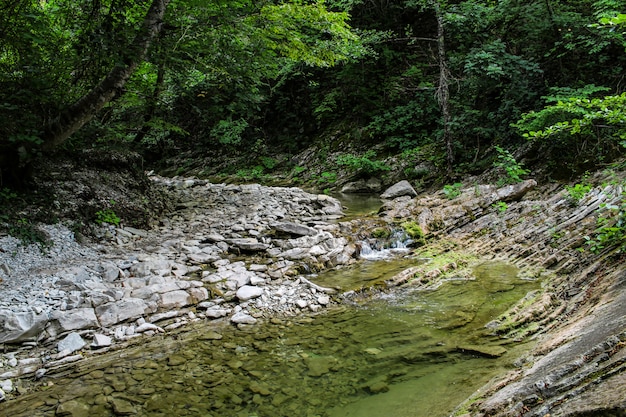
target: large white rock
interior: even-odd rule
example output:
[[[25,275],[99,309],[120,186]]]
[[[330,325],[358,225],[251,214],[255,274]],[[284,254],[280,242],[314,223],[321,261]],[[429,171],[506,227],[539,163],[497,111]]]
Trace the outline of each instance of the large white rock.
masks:
[[[187,305],[192,304],[192,298],[189,293],[183,290],[178,290],[169,292],[160,295],[159,307],[167,309],[175,308],[179,308]]]
[[[418,194],[407,180],[403,180],[388,188],[380,197],[383,199],[394,199],[399,197],[406,196],[414,197]]]
[[[130,319],[135,319],[144,315],[148,312],[149,308],[145,301],[137,298],[128,298],[112,303],[106,304],[96,307],[95,311],[101,326],[106,327]]]
[[[73,332],[68,335],[56,345],[59,352],[65,351],[71,353],[81,349],[87,344],[78,333]]]
[[[235,323],[236,324],[252,324],[256,323],[257,319],[243,312],[238,312],[231,317],[231,322]]]
[[[253,286],[249,286],[245,285],[238,289],[236,293],[237,298],[242,301],[247,301],[251,299],[256,298],[262,295],[265,289],[259,287]]]
[[[108,336],[103,334],[94,334],[93,339],[93,340],[90,346],[95,349],[111,346],[112,342],[112,338]]]
[[[31,340],[35,339],[43,330],[48,320],[47,314],[37,314],[32,311],[15,313],[9,310],[0,310],[0,343],[13,343]]]
[[[51,318],[57,321],[61,332],[84,329],[95,328],[99,327],[99,323],[93,308],[80,308],[76,309],[63,311],[55,311],[51,314]]]

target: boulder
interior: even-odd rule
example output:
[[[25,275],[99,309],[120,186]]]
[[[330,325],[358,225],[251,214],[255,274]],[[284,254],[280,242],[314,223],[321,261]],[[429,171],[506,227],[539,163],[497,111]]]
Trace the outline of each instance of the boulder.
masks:
[[[134,319],[140,317],[149,312],[149,308],[145,301],[137,298],[127,298],[113,303],[109,303],[96,307],[95,312],[101,325],[105,327],[130,319]]]
[[[389,199],[389,200],[405,196],[413,197],[417,196],[417,193],[411,185],[407,180],[403,180],[388,188],[380,197],[383,199]]]
[[[237,298],[242,301],[247,301],[251,299],[256,298],[262,295],[265,289],[258,287],[245,285],[239,288],[236,293]]]
[[[87,344],[78,333],[73,332],[68,335],[56,345],[59,352],[64,352],[72,353],[83,348]]]
[[[516,184],[508,185],[498,189],[496,192],[497,200],[506,202],[517,201],[521,199],[525,194],[533,189],[537,186],[537,182],[533,179],[529,179]]]
[[[51,318],[57,322],[59,327],[60,332],[93,328],[99,327],[99,323],[93,308],[80,308],[76,309],[63,311],[52,311]]]
[[[9,310],[0,310],[0,343],[15,343],[33,340],[43,331],[48,321],[48,314],[37,314],[32,311],[15,313]]]
[[[238,312],[231,317],[231,322],[237,324],[252,324],[256,323],[257,319],[243,312]]]
[[[159,307],[166,309],[179,308],[188,305],[192,303],[192,299],[188,292],[183,290],[178,290],[160,294]]]

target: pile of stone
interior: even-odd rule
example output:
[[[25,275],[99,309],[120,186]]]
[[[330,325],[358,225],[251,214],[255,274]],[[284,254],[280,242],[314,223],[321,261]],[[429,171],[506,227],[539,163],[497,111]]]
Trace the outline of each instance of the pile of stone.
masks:
[[[47,372],[81,359],[92,352],[106,351],[119,342],[169,331],[193,322],[204,320],[226,320],[238,326],[255,323],[258,319],[278,314],[292,315],[302,311],[318,311],[330,303],[332,290],[319,287],[303,277],[300,273],[354,262],[355,246],[342,236],[335,221],[342,216],[340,201],[325,195],[315,195],[293,188],[214,184],[194,179],[169,179],[154,177],[154,181],[166,187],[178,208],[153,231],[121,226],[102,225],[101,234],[104,240],[96,244],[79,245],[72,232],[61,225],[45,227],[54,244],[47,253],[34,246],[23,247],[11,236],[0,239],[0,342],[6,353],[0,359],[0,398],[11,392],[11,379],[28,375],[42,376]]]

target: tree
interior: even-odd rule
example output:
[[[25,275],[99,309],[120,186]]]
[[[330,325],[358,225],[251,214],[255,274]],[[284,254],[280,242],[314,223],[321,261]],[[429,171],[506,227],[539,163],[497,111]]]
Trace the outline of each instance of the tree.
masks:
[[[363,53],[359,40],[347,24],[348,14],[327,11],[322,3],[290,3],[254,2],[249,0],[208,2],[193,0],[146,0],[137,2],[129,0],[84,0],[71,4],[58,0],[43,2],[21,2],[2,0],[0,9],[8,13],[0,18],[3,24],[0,34],[0,84],[4,87],[0,93],[0,120],[8,121],[0,129],[0,147],[15,154],[22,148],[22,154],[56,149],[92,120],[95,126],[111,125],[115,121],[128,122],[122,112],[116,112],[116,107],[143,111],[136,119],[144,121],[132,137],[145,137],[158,120],[159,97],[167,91],[170,102],[183,91],[178,85],[190,87],[211,79],[220,82],[234,80],[252,90],[278,74],[287,64],[299,62],[317,66],[332,66],[339,60],[351,59]],[[130,89],[132,93],[126,101],[124,96]],[[7,163],[0,161],[3,171]]]
[[[170,0],[153,0],[146,14],[141,27],[134,39],[126,48],[127,52],[122,62],[117,62],[103,80],[90,91],[65,109],[48,124],[43,136],[45,150],[50,150],[60,145],[89,121],[106,105],[122,93],[124,87],[133,73],[143,61],[152,42],[160,32],[163,25],[164,15]]]

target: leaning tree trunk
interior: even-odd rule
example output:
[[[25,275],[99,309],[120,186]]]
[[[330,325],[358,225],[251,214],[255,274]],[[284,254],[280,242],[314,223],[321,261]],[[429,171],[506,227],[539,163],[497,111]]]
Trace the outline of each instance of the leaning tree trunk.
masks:
[[[60,145],[89,121],[108,103],[116,97],[120,95],[124,86],[138,66],[143,62],[150,44],[161,30],[164,14],[170,0],[153,0],[151,5],[144,19],[141,29],[127,49],[127,57],[123,63],[117,64],[97,86],[63,111],[48,125],[44,137],[44,149],[49,150]]]
[[[437,27],[438,31],[437,36],[438,63],[439,67],[439,84],[436,93],[437,98],[443,117],[443,139],[446,149],[447,175],[451,178],[453,169],[454,156],[452,144],[452,138],[450,130],[451,115],[449,97],[449,81],[450,75],[447,64],[446,52],[445,48],[444,27],[443,15],[438,1],[434,1],[433,4],[437,21]]]

